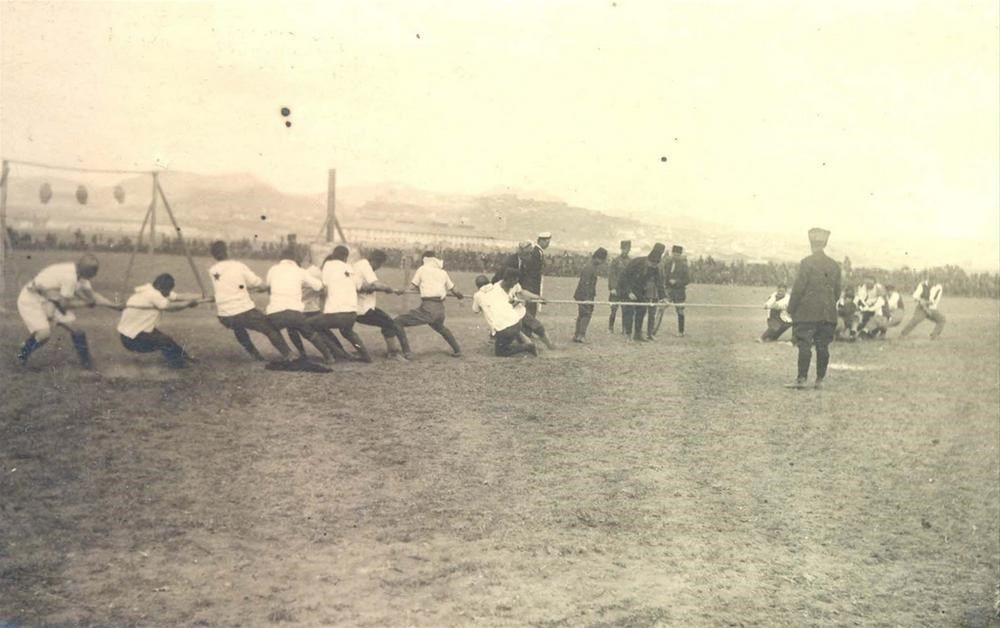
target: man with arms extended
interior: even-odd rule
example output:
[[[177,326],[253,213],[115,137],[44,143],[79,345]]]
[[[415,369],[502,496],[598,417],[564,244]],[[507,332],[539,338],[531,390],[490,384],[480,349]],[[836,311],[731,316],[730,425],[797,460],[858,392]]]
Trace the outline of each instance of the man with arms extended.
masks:
[[[210,247],[210,252],[218,262],[209,268],[209,273],[213,283],[214,295],[218,319],[223,326],[232,330],[240,345],[255,359],[265,361],[251,340],[247,330],[252,330],[264,334],[287,362],[290,357],[291,351],[281,334],[271,323],[265,314],[258,309],[249,294],[249,290],[262,291],[266,288],[264,281],[242,262],[229,259],[227,244],[222,241],[214,241]]]
[[[620,255],[615,258],[609,263],[608,276],[609,300],[613,302],[624,300],[623,296],[619,294],[618,289],[619,278],[630,260],[629,255],[631,247],[631,240],[622,240],[620,243]],[[608,332],[613,334],[617,312],[619,306],[612,304],[610,307],[610,313],[608,323]],[[624,323],[624,308],[623,310],[623,325]]]
[[[99,268],[98,260],[92,254],[86,254],[76,262],[57,263],[46,267],[21,289],[17,301],[18,312],[30,334],[17,355],[19,366],[26,366],[30,355],[50,339],[52,322],[62,327],[69,333],[82,366],[86,369],[92,369],[93,365],[86,336],[75,324],[76,318],[71,309],[75,306],[93,307],[99,305],[120,309],[105,297],[93,290],[89,281],[97,275]]]
[[[266,284],[270,294],[270,299],[265,311],[268,319],[277,330],[287,330],[294,345],[298,348],[302,344],[299,336],[303,336],[319,350],[325,362],[330,362],[334,357],[331,349],[320,335],[310,324],[304,310],[303,294],[305,289],[320,291],[324,288],[322,281],[299,265],[300,254],[294,245],[283,250],[279,263],[271,267],[266,274]],[[299,350],[301,358],[306,359],[304,347]]]
[[[388,357],[399,360],[407,361],[413,358],[407,338],[402,328],[397,326],[392,316],[377,306],[376,297],[377,292],[402,295],[404,291],[395,289],[380,281],[375,273],[386,262],[387,254],[382,249],[376,249],[366,258],[362,258],[355,262],[353,266],[355,281],[358,288],[358,314],[357,323],[379,328],[386,344]]]
[[[943,292],[943,288],[941,284],[934,281],[930,274],[918,284],[913,294],[916,303],[913,316],[901,332],[901,337],[907,337],[917,325],[927,318],[931,320],[936,324],[929,337],[933,340],[938,338],[943,330],[946,322],[945,316],[940,312],[939,307]]]
[[[310,324],[318,331],[324,330],[337,329],[346,340],[357,349],[359,359],[364,362],[372,362],[371,358],[361,338],[353,329],[357,319],[358,300],[357,285],[354,275],[354,269],[348,264],[349,250],[346,246],[338,245],[324,262],[321,269],[326,296],[322,314],[309,319]]]
[[[157,276],[151,284],[145,284],[136,288],[134,293],[127,301],[117,328],[122,344],[127,351],[138,353],[148,353],[160,351],[169,368],[185,368],[190,357],[177,342],[158,328],[163,311],[177,311],[198,305],[198,299],[180,299],[173,291],[175,281],[172,275],[165,273]]]
[[[445,299],[450,294],[461,300],[465,297],[455,287],[447,272],[443,268],[443,262],[435,256],[433,251],[428,250],[423,253],[422,264],[411,279],[411,286],[420,293],[421,306],[397,317],[395,323],[399,329],[413,326],[428,325],[446,341],[452,350],[451,357],[462,358],[461,348],[457,340],[444,323],[446,318]]]
[[[517,269],[508,268],[503,271],[504,278],[499,283],[491,283],[485,275],[480,275],[475,279],[478,290],[473,298],[473,311],[482,313],[494,337],[494,351],[496,356],[506,357],[527,351],[537,356],[537,348],[523,332],[521,321],[523,313],[516,310],[510,301],[509,292],[518,281]]]
[[[788,312],[793,322],[793,337],[798,349],[797,379],[786,387],[800,389],[806,387],[812,355],[812,346],[816,346],[816,375],[815,388],[822,388],[830,358],[829,345],[833,339],[837,322],[837,300],[841,291],[841,271],[839,265],[823,252],[831,233],[823,228],[809,229],[808,236],[813,253],[801,261],[789,301]]]

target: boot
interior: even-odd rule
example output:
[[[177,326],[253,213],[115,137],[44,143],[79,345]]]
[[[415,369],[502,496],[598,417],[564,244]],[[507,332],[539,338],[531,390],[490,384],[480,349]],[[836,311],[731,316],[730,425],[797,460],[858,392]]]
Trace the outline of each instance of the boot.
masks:
[[[71,334],[72,343],[79,357],[82,367],[89,370],[93,368],[93,363],[85,333],[81,332],[79,333]]]

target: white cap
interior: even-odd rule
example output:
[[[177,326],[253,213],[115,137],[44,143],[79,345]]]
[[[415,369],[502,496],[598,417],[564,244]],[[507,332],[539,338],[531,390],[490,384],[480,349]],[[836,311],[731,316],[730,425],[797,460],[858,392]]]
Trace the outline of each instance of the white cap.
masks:
[[[551,232],[545,231],[538,233],[538,238],[541,239],[550,239],[553,237],[552,236]]]

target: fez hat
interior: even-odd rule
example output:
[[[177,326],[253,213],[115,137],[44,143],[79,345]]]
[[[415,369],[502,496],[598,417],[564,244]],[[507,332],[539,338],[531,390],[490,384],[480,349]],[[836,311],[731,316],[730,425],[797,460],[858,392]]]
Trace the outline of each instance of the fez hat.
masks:
[[[631,240],[621,240],[620,243],[620,248],[624,248],[626,246],[631,246]]]
[[[529,241],[522,241],[518,243],[518,249],[523,250],[531,249],[533,247],[533,243]]]
[[[663,254],[665,250],[665,245],[658,242],[654,244],[653,248],[647,256],[650,261],[656,262],[660,262],[662,258]]]
[[[671,252],[675,254],[682,254],[684,249],[683,250],[683,246],[679,245],[673,245],[671,248]]]
[[[831,232],[825,229],[819,228],[813,228],[808,231],[809,243],[820,246],[826,246],[830,236]]]
[[[553,237],[552,236],[551,232],[545,231],[538,233],[538,239],[550,239]]]

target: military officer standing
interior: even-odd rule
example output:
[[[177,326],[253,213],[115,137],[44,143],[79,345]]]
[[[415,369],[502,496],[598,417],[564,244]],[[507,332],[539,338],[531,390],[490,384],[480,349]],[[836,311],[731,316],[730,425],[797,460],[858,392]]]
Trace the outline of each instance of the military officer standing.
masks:
[[[631,247],[631,240],[622,240],[620,243],[620,255],[612,260],[609,264],[608,275],[609,300],[613,302],[626,300],[618,293],[618,284],[619,278],[630,260],[629,256]],[[608,326],[609,333],[613,333],[618,309],[618,305],[611,305]]]
[[[837,300],[841,291],[841,272],[839,264],[825,254],[824,249],[831,233],[823,228],[809,229],[808,236],[813,253],[801,261],[788,306],[788,312],[793,322],[793,337],[798,348],[797,379],[786,387],[800,389],[806,387],[812,354],[812,346],[816,346],[816,388],[821,388],[824,380],[829,362],[829,345],[834,336],[837,320]]]

